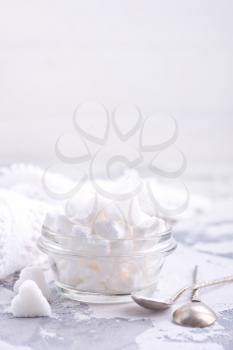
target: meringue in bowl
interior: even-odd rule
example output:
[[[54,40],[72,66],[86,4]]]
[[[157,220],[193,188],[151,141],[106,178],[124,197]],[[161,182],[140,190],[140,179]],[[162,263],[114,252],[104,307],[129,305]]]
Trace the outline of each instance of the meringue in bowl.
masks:
[[[56,285],[65,296],[84,302],[102,303],[125,302],[131,301],[130,295],[146,288],[155,288],[158,281],[159,273],[166,257],[175,249],[176,243],[172,236],[171,228],[162,219],[154,218],[151,227],[147,225],[135,227],[128,223],[118,222],[111,218],[102,215],[94,224],[90,226],[74,222],[61,213],[47,214],[42,230],[42,234],[39,240],[39,248],[48,255],[51,268],[53,272]]]

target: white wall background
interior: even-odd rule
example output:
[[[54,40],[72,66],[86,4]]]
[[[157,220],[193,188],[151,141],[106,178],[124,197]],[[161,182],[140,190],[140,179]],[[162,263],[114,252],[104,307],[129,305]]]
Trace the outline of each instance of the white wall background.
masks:
[[[77,103],[87,98],[98,99],[111,108],[117,103],[123,101],[132,101],[140,105],[145,113],[161,110],[171,112],[179,122],[181,134],[180,139],[180,146],[186,153],[192,169],[199,163],[210,164],[232,163],[233,156],[233,0],[140,0],[96,1],[84,0],[0,0],[0,159],[3,164],[16,160],[39,162],[47,162],[53,154],[54,141],[61,131],[69,128],[72,112]]]

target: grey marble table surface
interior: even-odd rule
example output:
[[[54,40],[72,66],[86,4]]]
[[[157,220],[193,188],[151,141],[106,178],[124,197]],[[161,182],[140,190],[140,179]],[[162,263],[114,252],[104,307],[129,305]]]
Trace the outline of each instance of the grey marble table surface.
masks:
[[[214,326],[204,329],[193,329],[179,327],[171,322],[171,310],[161,313],[157,313],[142,309],[135,304],[107,305],[88,305],[65,299],[58,294],[51,282],[52,298],[51,305],[53,314],[51,318],[14,318],[7,310],[7,297],[11,298],[12,280],[0,282],[0,339],[16,346],[25,346],[36,350],[57,349],[86,350],[91,349],[100,350],[132,350],[136,349],[143,350],[157,349],[162,350],[178,349],[182,350],[203,349],[218,350],[222,349],[233,350],[233,284],[225,287],[213,289],[209,294],[203,291],[203,297],[208,296],[212,307],[216,307],[218,319]],[[181,259],[179,266],[188,264],[186,273],[194,263],[200,263],[201,267],[208,268],[214,278],[215,273],[228,275],[233,269],[233,182],[231,177],[223,180],[208,179],[197,182],[193,181],[191,185],[194,192],[197,188],[211,199],[212,207],[209,211],[195,215],[193,218],[186,218],[175,226],[174,233],[179,244],[177,259]],[[168,258],[167,268],[173,276],[178,271]],[[173,262],[177,258],[174,252]],[[177,279],[177,287],[181,287]]]

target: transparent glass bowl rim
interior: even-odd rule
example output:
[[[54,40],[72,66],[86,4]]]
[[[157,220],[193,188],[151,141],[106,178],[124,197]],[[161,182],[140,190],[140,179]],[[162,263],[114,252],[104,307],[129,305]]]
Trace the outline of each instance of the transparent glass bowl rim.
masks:
[[[42,228],[42,234],[38,241],[38,245],[40,249],[46,254],[51,253],[55,254],[64,255],[88,257],[101,257],[105,258],[114,257],[122,257],[126,256],[131,257],[144,257],[148,255],[155,255],[160,254],[169,255],[176,248],[177,244],[175,240],[172,235],[172,230],[169,225],[166,230],[162,232],[151,234],[147,236],[142,238],[110,239],[94,238],[90,238],[90,242],[107,242],[111,243],[118,242],[120,243],[133,241],[131,242],[152,242],[158,239],[161,239],[161,241],[157,242],[156,248],[152,251],[149,250],[144,252],[135,252],[134,254],[118,255],[112,255],[91,254],[86,250],[76,249],[72,249],[65,247],[62,243],[74,242],[78,244],[80,242],[79,238],[69,234],[70,235],[59,233],[53,232],[43,225]]]

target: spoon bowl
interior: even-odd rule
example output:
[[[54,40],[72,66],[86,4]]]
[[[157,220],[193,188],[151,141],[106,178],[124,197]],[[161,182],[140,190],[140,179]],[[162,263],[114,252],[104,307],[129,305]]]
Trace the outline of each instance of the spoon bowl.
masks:
[[[171,299],[160,299],[150,298],[142,296],[132,295],[132,299],[140,306],[151,310],[163,310],[167,309],[172,306],[173,302]]]
[[[173,317],[174,322],[177,324],[184,326],[196,328],[196,327],[201,328],[207,327],[211,325],[216,321],[217,317],[213,310],[211,310],[208,306],[203,303],[199,301],[193,301],[193,302],[185,304],[174,312]]]
[[[185,304],[177,309],[173,314],[173,321],[177,324],[183,326],[191,327],[196,328],[202,328],[207,327],[211,325],[216,321],[217,317],[213,310],[199,300],[199,289],[195,286],[192,291],[191,302]],[[194,284],[196,284],[197,280],[198,266],[195,266],[193,277]]]

